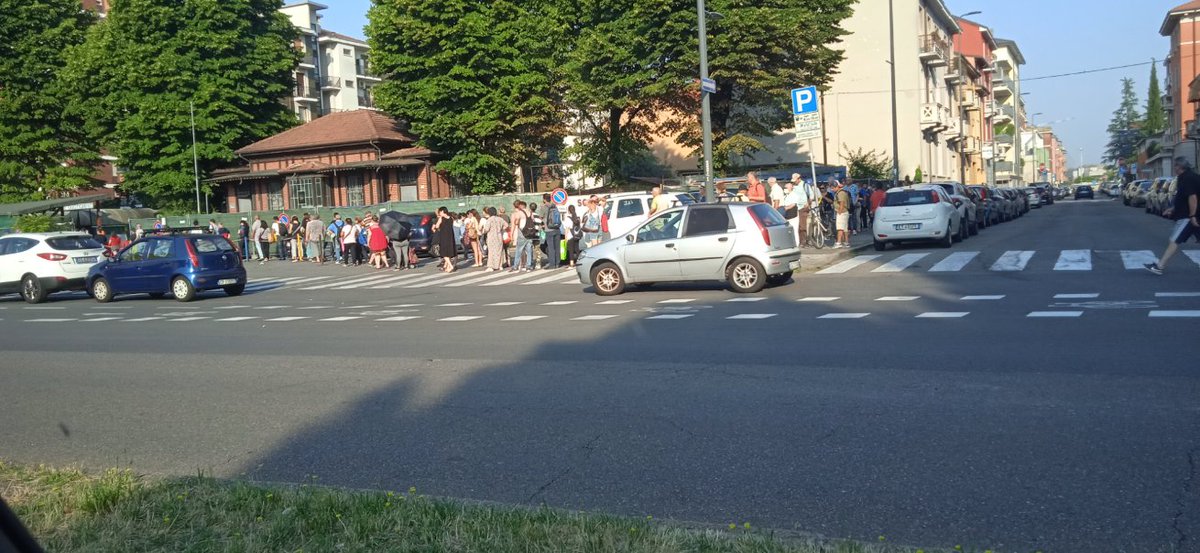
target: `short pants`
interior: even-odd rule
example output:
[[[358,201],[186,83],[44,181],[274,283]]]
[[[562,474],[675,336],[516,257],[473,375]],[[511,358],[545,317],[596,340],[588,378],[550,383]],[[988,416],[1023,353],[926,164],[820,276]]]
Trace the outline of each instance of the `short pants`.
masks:
[[[1200,227],[1191,224],[1189,219],[1176,220],[1170,235],[1170,240],[1177,244],[1181,245],[1187,242],[1189,238],[1195,237],[1200,242]]]
[[[845,212],[841,213],[836,213],[836,230],[842,231],[849,230],[850,216],[850,212]]]

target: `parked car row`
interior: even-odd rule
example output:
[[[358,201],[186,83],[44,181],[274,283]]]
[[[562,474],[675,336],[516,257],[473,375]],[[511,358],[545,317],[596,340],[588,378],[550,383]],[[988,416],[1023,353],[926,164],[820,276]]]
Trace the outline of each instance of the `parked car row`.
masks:
[[[0,293],[18,293],[27,303],[40,303],[54,292],[83,290],[99,302],[110,302],[116,295],[142,293],[158,298],[170,294],[178,301],[191,301],[199,291],[219,289],[232,296],[241,295],[248,279],[241,258],[228,238],[219,235],[171,233],[147,235],[108,258],[103,245],[86,233],[60,232],[56,233],[20,233],[0,236]]]
[[[1147,213],[1162,215],[1165,210],[1171,206],[1176,190],[1176,177],[1159,177],[1155,179],[1136,180],[1124,186],[1120,193],[1124,205],[1134,207],[1142,207]]]
[[[1048,201],[1051,191],[1034,187],[1022,188],[1009,188],[981,185],[965,186],[956,182],[944,182],[909,186],[890,189],[876,214],[872,230],[874,248],[878,251],[885,251],[889,244],[919,241],[933,241],[947,248],[989,226],[1013,220]]]

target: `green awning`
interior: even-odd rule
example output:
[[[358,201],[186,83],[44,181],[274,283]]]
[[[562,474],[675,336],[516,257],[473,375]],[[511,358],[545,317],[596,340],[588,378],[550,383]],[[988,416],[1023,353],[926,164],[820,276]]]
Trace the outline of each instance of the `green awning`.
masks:
[[[60,209],[69,206],[111,199],[111,194],[89,194],[80,196],[5,204],[0,204],[0,216],[18,216]]]

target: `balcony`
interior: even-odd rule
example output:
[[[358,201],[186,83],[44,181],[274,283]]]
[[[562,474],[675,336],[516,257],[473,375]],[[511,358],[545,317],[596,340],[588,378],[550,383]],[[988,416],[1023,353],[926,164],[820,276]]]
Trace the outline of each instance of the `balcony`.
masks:
[[[993,123],[998,124],[1015,121],[1015,110],[1012,106],[1004,105],[997,105],[993,115]]]
[[[922,36],[919,57],[921,61],[931,67],[943,67],[948,65],[948,54],[950,50],[948,43],[940,34],[933,33]]]
[[[376,107],[372,97],[368,94],[364,94],[360,93],[357,97],[358,106],[361,108],[369,108],[373,109]]]
[[[994,169],[997,174],[1004,173],[1012,174],[1013,170],[1013,162],[1009,161],[999,161],[994,163]]]
[[[313,51],[304,51],[300,60],[298,64],[302,67],[310,69],[315,69],[316,65],[316,58]]]
[[[356,76],[361,80],[376,81],[381,81],[382,79],[376,75],[375,75],[366,59],[358,58],[355,61]]]
[[[945,114],[948,109],[940,104],[932,103],[927,103],[922,105],[921,111],[920,124],[923,131],[935,133],[939,132],[947,127]]]
[[[311,83],[307,83],[303,84],[300,84],[294,87],[293,95],[297,101],[316,101],[320,98],[320,93],[316,86]]]
[[[980,144],[979,139],[973,136],[966,136],[963,141],[963,154],[976,154],[980,153]]]
[[[963,137],[963,131],[962,133],[963,126],[960,119],[952,118],[948,120],[947,127],[943,133],[944,138],[948,141],[952,142],[961,140]]]
[[[1008,77],[997,74],[992,81],[993,88],[992,86],[993,93],[998,99],[1002,99],[1012,95],[1014,92],[1014,83]]]
[[[321,79],[321,86],[322,90],[340,90],[342,87],[342,79],[339,77],[322,76]]]

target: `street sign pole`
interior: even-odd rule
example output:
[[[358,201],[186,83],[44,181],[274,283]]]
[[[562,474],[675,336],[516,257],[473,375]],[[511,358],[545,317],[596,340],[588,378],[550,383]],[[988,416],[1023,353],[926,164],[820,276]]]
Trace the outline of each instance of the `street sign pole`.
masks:
[[[809,139],[808,142],[809,157],[810,173],[812,179],[813,187],[817,186],[817,181],[815,169],[815,151],[813,147],[813,139]]]
[[[709,79],[707,53],[707,37],[705,0],[697,0],[700,64],[702,107],[702,132],[705,190],[704,196],[707,202],[715,202],[715,192],[713,180],[712,137],[710,103],[710,94],[707,90],[703,90]]]
[[[814,139],[822,137],[822,126],[818,94],[815,86],[810,86],[791,90],[791,98],[794,121],[794,131],[798,140],[807,140],[810,174],[813,184],[817,184],[815,165],[815,158]]]

